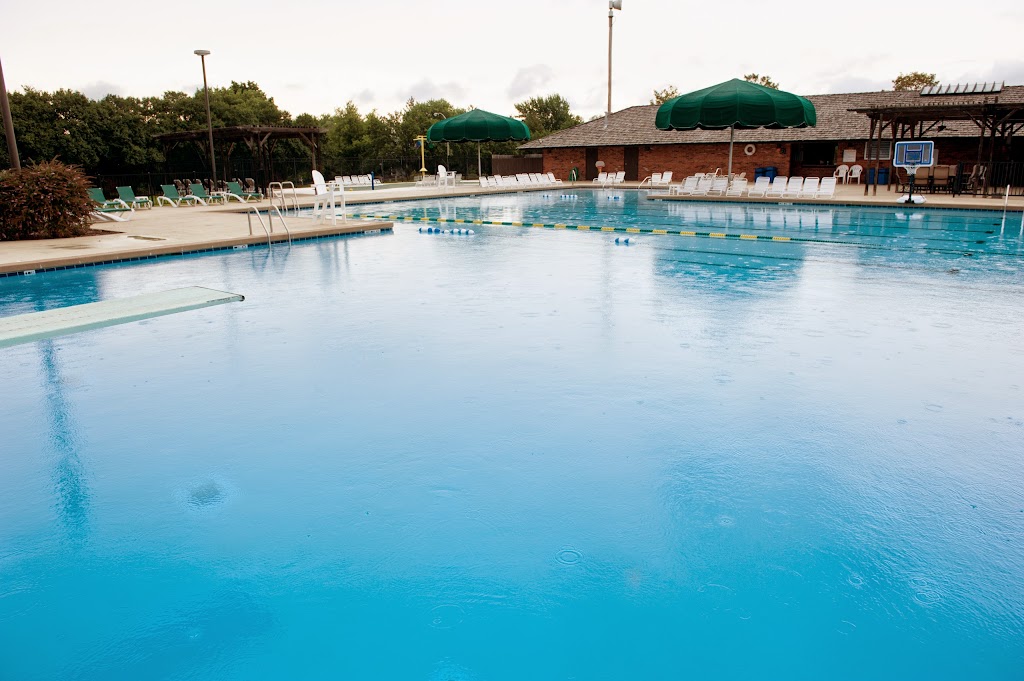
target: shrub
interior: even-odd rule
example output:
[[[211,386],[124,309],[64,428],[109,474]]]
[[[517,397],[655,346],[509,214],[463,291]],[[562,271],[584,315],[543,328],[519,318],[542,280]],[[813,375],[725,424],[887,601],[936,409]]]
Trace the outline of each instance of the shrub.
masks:
[[[70,237],[88,233],[93,204],[88,195],[89,181],[80,168],[54,161],[26,166],[20,170],[0,171],[0,241]]]

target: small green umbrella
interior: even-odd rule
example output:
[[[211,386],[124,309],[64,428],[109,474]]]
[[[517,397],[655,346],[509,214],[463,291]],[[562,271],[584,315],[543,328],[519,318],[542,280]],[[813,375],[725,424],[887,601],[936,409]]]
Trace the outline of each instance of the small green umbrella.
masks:
[[[434,124],[428,129],[427,138],[429,142],[458,142],[473,141],[478,143],[478,175],[481,175],[480,143],[487,141],[530,141],[530,131],[523,122],[513,118],[502,116],[479,109],[475,109],[463,114],[442,120]]]
[[[726,82],[683,95],[667,101],[658,109],[655,121],[657,128],[664,130],[730,129],[730,140],[728,174],[731,178],[733,152],[734,129],[807,127],[816,125],[816,112],[813,104],[805,98],[786,92],[738,79],[733,79]]]

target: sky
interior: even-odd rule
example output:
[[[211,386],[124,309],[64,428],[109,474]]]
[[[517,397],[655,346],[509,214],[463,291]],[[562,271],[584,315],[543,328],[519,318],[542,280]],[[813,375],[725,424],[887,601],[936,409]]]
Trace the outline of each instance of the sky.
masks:
[[[192,92],[203,84],[200,63],[192,50],[208,48],[207,67],[210,86],[226,86],[232,81],[255,81],[289,113],[327,114],[351,100],[363,111],[393,112],[410,99],[446,98],[455,105],[514,114],[514,103],[533,96],[560,93],[585,120],[604,111],[607,101],[608,0],[520,0],[514,3],[477,0],[334,0],[218,2],[175,1],[159,7],[125,3],[92,4],[74,0],[0,0],[0,23],[5,27],[0,53],[8,90],[75,88],[96,99],[109,93],[142,96],[177,90]],[[1019,47],[1024,28],[1024,4],[1016,0],[987,0],[983,13],[963,1],[843,2],[776,3],[771,1],[683,2],[676,0],[624,0],[614,25],[613,110],[650,102],[653,89],[674,85],[683,93],[752,72],[770,75],[783,89],[803,94],[883,90],[902,71],[934,72],[943,84],[992,80],[1024,85],[1024,58]],[[909,46],[897,45],[894,37],[903,30],[917,36]]]

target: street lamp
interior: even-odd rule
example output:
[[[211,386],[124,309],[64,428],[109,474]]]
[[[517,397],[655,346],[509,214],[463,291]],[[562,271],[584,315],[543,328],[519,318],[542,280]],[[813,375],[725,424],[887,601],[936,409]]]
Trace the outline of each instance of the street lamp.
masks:
[[[450,142],[446,141],[446,168],[450,170]],[[435,112],[432,116],[439,116],[443,119],[448,118],[444,114],[439,112]]]
[[[217,187],[216,183],[217,179],[213,137],[212,119],[209,95],[205,65],[205,57],[210,54],[210,50],[195,50],[194,54],[201,57],[202,64],[206,109],[208,123],[209,145],[210,160],[212,175],[212,184],[211,191],[216,191]]]
[[[608,98],[606,114],[604,126],[607,129],[612,106],[612,37],[613,19],[614,15],[613,10],[622,10],[622,0],[609,0],[608,25]]]

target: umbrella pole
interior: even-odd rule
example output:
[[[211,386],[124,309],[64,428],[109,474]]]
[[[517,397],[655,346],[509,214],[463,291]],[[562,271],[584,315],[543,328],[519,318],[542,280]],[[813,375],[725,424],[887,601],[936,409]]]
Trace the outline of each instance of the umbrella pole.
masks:
[[[730,127],[729,157],[728,162],[728,172],[727,176],[731,182],[732,176],[733,155],[734,139],[734,125]]]
[[[482,176],[482,172],[481,151],[481,143],[478,142],[478,179]]]

